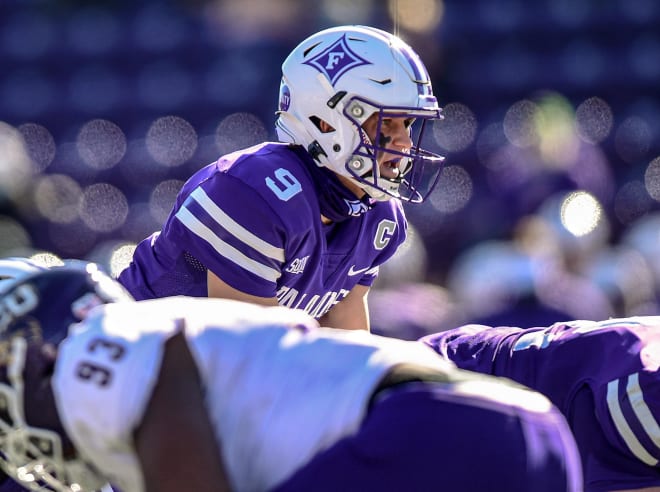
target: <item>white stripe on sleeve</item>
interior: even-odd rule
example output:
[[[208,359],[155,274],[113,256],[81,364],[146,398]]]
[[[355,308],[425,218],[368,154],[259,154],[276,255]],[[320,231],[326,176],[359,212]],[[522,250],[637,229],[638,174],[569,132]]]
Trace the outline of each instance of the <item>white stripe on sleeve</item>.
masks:
[[[643,462],[650,466],[655,466],[659,461],[651,456],[639,441],[630,427],[624,416],[619,403],[618,393],[619,379],[608,382],[607,393],[607,404],[613,421],[620,435],[625,442],[632,453]]]
[[[205,225],[186,208],[182,207],[177,213],[176,216],[185,227],[212,246],[219,254],[245,269],[262,278],[271,282],[275,282],[282,275],[279,270],[271,268],[248,257],[238,250],[221,239],[210,229]]]
[[[628,377],[627,392],[631,405],[635,414],[641,423],[643,428],[656,447],[660,449],[660,427],[649,408],[644,399],[643,391],[639,383],[639,374],[635,373]]]
[[[281,262],[285,262],[285,254],[283,249],[270,244],[255,235],[236,222],[223,211],[205,192],[202,188],[198,187],[190,195],[218,224],[237,238],[263,255]]]

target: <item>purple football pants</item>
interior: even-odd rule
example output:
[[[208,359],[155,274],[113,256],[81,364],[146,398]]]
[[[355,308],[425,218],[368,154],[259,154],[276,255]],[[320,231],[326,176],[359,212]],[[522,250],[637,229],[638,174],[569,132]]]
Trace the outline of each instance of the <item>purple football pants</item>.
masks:
[[[317,456],[277,488],[277,492],[308,491],[447,491],[476,492],[495,491],[518,492],[574,492],[582,489],[582,477],[579,456],[572,436],[562,415],[557,410],[547,413],[533,412],[489,400],[448,392],[447,385],[430,383],[407,383],[387,390],[375,401],[358,432],[341,440]]]

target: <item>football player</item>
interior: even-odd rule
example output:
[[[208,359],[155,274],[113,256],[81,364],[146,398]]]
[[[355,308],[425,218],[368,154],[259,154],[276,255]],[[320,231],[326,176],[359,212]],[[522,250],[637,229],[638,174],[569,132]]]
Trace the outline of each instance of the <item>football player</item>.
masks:
[[[283,63],[276,129],[280,143],[268,142],[224,156],[194,174],[183,187],[162,230],[139,243],[130,264],[118,278],[137,300],[176,295],[219,297],[302,309],[328,326],[369,330],[367,294],[377,274],[378,266],[390,258],[405,239],[407,226],[401,202],[422,202],[435,187],[443,158],[419,147],[425,126],[442,118],[426,68],[411,47],[392,34],[371,27],[345,26],[323,30],[300,43]]]
[[[491,375],[507,377],[545,394],[566,416],[580,449],[585,479],[585,490],[591,492],[633,490],[660,492],[660,341],[660,317],[639,317],[602,321],[580,321],[560,322],[544,328],[490,327],[479,325],[469,325],[427,336],[421,340],[445,358],[456,363],[458,367]]]
[[[318,328],[314,320],[303,312],[280,307],[267,307],[230,300],[180,297],[134,302],[120,285],[91,264],[54,267],[16,281],[0,298],[0,465],[11,477],[36,490],[94,491],[109,481],[124,492],[252,490],[302,491],[373,490],[453,490],[481,492],[487,490],[552,492],[580,490],[582,480],[578,453],[564,418],[544,396],[508,381],[459,370],[419,342],[384,338],[364,332]]]

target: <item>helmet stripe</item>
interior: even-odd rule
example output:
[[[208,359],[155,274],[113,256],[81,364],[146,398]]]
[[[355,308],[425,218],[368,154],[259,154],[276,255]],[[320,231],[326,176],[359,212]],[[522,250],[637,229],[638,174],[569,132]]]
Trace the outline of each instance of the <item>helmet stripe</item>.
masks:
[[[426,69],[419,57],[406,42],[394,35],[371,27],[367,27],[373,34],[383,38],[405,57],[412,71],[417,86],[418,94],[423,95],[431,95],[430,78]]]

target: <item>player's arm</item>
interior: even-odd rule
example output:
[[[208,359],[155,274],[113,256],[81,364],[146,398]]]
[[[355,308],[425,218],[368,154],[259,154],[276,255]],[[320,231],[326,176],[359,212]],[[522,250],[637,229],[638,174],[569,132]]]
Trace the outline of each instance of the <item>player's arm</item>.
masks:
[[[207,282],[208,298],[219,298],[230,299],[262,305],[271,306],[278,306],[277,298],[273,297],[271,298],[255,296],[233,288],[208,269],[207,278]]]
[[[215,433],[206,410],[200,376],[183,334],[179,333],[168,341],[165,347],[159,378],[141,424],[135,434],[136,449],[145,481],[145,492],[178,492],[186,490],[201,492],[217,492],[230,490],[219,447],[216,441]]]
[[[370,331],[370,322],[369,318],[367,298],[369,290],[368,286],[357,284],[349,293],[345,298],[331,308],[319,321],[322,326],[345,329]]]

